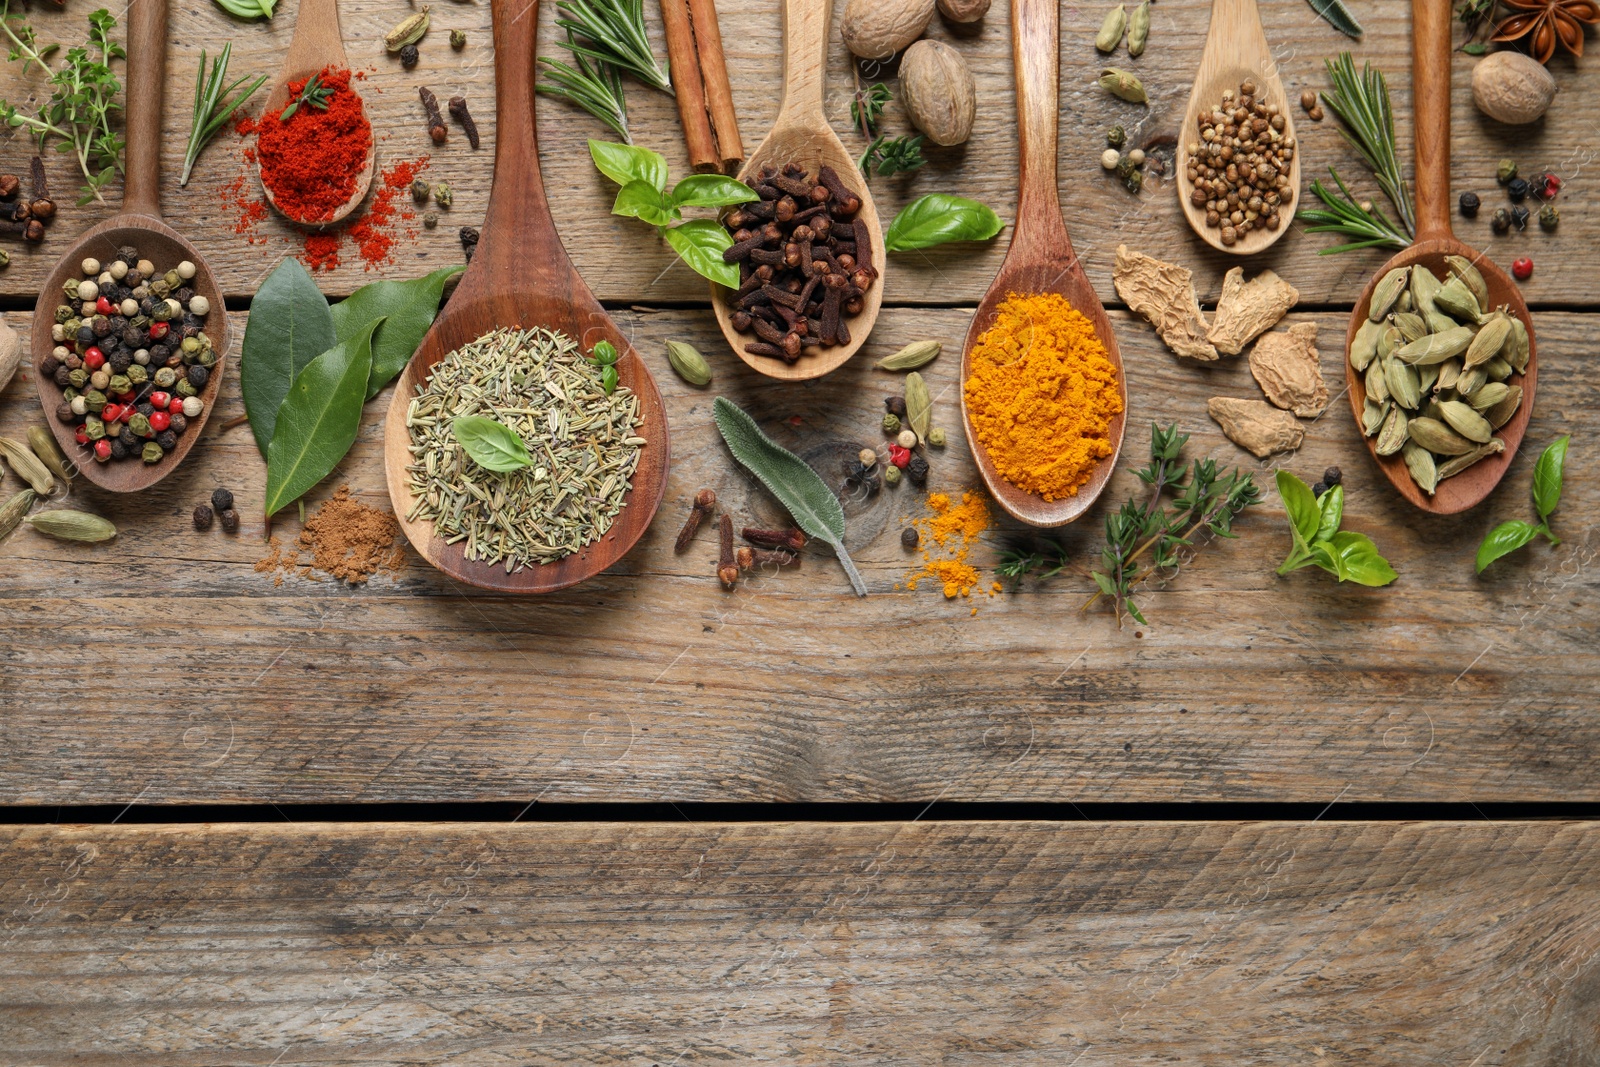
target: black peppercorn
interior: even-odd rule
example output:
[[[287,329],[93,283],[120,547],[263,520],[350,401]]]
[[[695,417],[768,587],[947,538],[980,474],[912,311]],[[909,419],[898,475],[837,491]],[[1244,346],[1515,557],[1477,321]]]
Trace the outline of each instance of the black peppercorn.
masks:
[[[906,474],[913,484],[920,487],[925,485],[929,471],[929,466],[926,460],[920,456],[913,456],[906,468]]]
[[[64,365],[58,366],[53,376],[57,385],[63,389],[68,387],[71,383],[71,370]]]
[[[165,451],[171,451],[176,447],[177,441],[177,435],[169,429],[161,432],[155,438],[157,444]]]
[[[1522,202],[1528,195],[1530,188],[1529,182],[1525,179],[1519,178],[1513,178],[1507,185],[1507,194],[1513,202]]]
[[[107,357],[108,364],[112,367],[113,373],[120,374],[126,372],[133,363],[133,353],[123,348],[120,348]]]
[[[197,390],[203,389],[207,384],[209,377],[209,369],[201,365],[197,364],[187,367],[186,375],[189,382]]]
[[[230,490],[223,488],[218,488],[211,494],[211,506],[220,513],[234,510],[234,497]]]
[[[1496,210],[1492,219],[1492,229],[1497,234],[1504,234],[1509,231],[1511,224],[1511,217],[1509,212],[1504,207]]]
[[[118,250],[116,258],[120,260],[126,265],[131,268],[137,264],[139,257],[138,250],[131,246],[121,246]]]
[[[1525,230],[1530,216],[1529,210],[1524,207],[1519,206],[1511,208],[1511,220],[1514,227],[1519,231]]]
[[[50,378],[54,378],[56,370],[63,364],[53,356],[45,356],[39,363],[37,367],[38,374],[44,377]]]
[[[220,517],[222,527],[224,531],[229,534],[237,534],[239,523],[238,513],[230,508],[221,512]]]
[[[106,337],[111,331],[111,323],[109,318],[105,316],[96,315],[91,322],[91,333],[93,337],[97,339]]]
[[[1328,490],[1328,486],[1320,481],[1312,485],[1312,491],[1314,496],[1319,498]]]
[[[129,451],[142,447],[142,441],[131,429],[125,426],[117,439],[119,443],[123,444]]]
[[[204,504],[194,507],[193,516],[193,524],[196,530],[206,530],[210,528],[213,522],[213,510]]]
[[[126,458],[129,454],[129,449],[119,438],[111,443],[110,447],[112,459],[119,460]]]
[[[480,231],[476,228],[468,226],[459,228],[459,236],[463,249],[465,259],[470,263],[480,239]]]
[[[72,410],[70,402],[61,402],[56,409],[56,415],[59,421],[67,424],[71,424],[77,421],[77,416]]]
[[[1322,480],[1326,485],[1330,487],[1338,485],[1342,483],[1342,470],[1337,466],[1331,466],[1325,469]]]
[[[143,401],[136,405],[136,413],[144,415],[147,419],[154,413],[154,405],[147,401]]]
[[[1463,192],[1459,198],[1459,209],[1462,216],[1468,218],[1475,218],[1478,214],[1481,203],[1479,196],[1472,192]]]
[[[174,434],[182,435],[185,431],[187,427],[187,418],[180,412],[172,412],[169,416],[169,427]]]
[[[76,337],[79,344],[85,346],[95,344],[96,336],[92,328],[87,325],[83,325],[78,329]]]
[[[173,298],[177,300],[180,304],[186,307],[194,295],[194,290],[189,287],[181,287],[173,293]]]
[[[408,44],[401,48],[399,55],[402,66],[406,69],[411,69],[415,67],[419,60],[419,51],[415,44]]]
[[[907,407],[903,396],[897,395],[885,397],[884,403],[887,411],[892,414],[903,420],[907,417]]]
[[[914,549],[919,545],[920,539],[918,532],[915,528],[909,526],[903,529],[901,536],[901,542],[904,547],[908,549]]]

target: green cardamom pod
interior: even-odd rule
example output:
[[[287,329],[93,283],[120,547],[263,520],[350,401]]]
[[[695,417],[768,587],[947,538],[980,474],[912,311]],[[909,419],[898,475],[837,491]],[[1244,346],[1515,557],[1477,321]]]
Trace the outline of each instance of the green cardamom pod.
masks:
[[[87,513],[65,509],[57,509],[28,516],[25,520],[38,532],[63,540],[92,543],[108,540],[117,535],[117,529],[109,520]]]
[[[1390,395],[1384,370],[1384,365],[1388,360],[1376,359],[1368,366],[1364,378],[1364,389],[1367,396],[1380,403],[1390,400]]]
[[[55,483],[54,478],[49,470],[29,448],[11,439],[0,437],[0,450],[19,477],[27,481],[40,496],[47,496],[53,491]]]
[[[1455,457],[1438,466],[1438,477],[1441,481],[1465,470],[1487,456],[1503,453],[1505,449],[1505,442],[1497,437],[1489,442],[1461,455]]]
[[[1473,450],[1474,444],[1453,431],[1450,427],[1439,421],[1427,416],[1420,416],[1409,421],[1408,434],[1412,441],[1434,454],[1448,456],[1459,455]]]
[[[920,442],[926,442],[931,426],[932,402],[928,387],[920,374],[914,371],[907,375],[905,383],[905,397],[907,412],[907,420],[911,429],[915,432]]]
[[[1507,395],[1496,405],[1484,412],[1485,417],[1493,428],[1497,430],[1501,428],[1508,422],[1518,409],[1522,399],[1523,391],[1520,386],[1509,386]]]
[[[1376,349],[1379,359],[1387,359],[1393,354],[1394,350],[1404,344],[1404,339],[1398,328],[1388,324],[1380,324],[1379,329],[1379,337]]]
[[[1150,0],[1143,0],[1130,17],[1128,35],[1128,52],[1131,57],[1137,58],[1144,52],[1147,43],[1150,26]]]
[[[1384,375],[1389,394],[1400,406],[1415,411],[1421,404],[1421,394],[1420,381],[1414,369],[1397,359],[1390,359],[1383,362]]]
[[[1395,406],[1391,410],[1377,436],[1375,451],[1379,456],[1391,456],[1399,452],[1408,439],[1407,433],[1408,417],[1402,408]]]
[[[1492,381],[1507,381],[1513,372],[1512,366],[1504,358],[1496,357],[1483,364],[1483,369],[1488,379]]]
[[[1531,352],[1530,338],[1527,326],[1521,319],[1510,315],[1511,331],[1506,343],[1509,351],[1502,353],[1517,373],[1525,373]]]
[[[1395,307],[1407,286],[1410,272],[1409,268],[1394,268],[1384,275],[1375,285],[1372,294],[1368,316],[1371,321],[1378,322],[1383,320]]]
[[[1458,255],[1447,255],[1445,261],[1448,269],[1452,276],[1461,280],[1474,296],[1480,309],[1488,310],[1490,299],[1486,283],[1481,273],[1468,258]]]
[[[706,386],[712,379],[712,372],[704,356],[693,345],[676,341],[666,341],[666,347],[669,364],[682,379],[694,386]]]
[[[1496,311],[1486,318],[1466,350],[1464,358],[1464,366],[1470,367],[1485,363],[1497,356],[1511,333],[1510,317],[1502,312]]]
[[[1376,356],[1379,336],[1382,331],[1382,325],[1369,320],[1362,323],[1351,340],[1349,358],[1351,365],[1358,373],[1363,372]]]
[[[1144,104],[1149,101],[1141,80],[1131,73],[1117,68],[1104,68],[1097,82],[1102,88],[1121,99],[1131,103]]]
[[[1096,49],[1103,53],[1109,53],[1115,50],[1122,39],[1127,25],[1126,10],[1124,4],[1118,4],[1106,14],[1095,42]]]
[[[48,429],[39,425],[31,425],[28,430],[28,440],[32,450],[42,463],[58,478],[64,483],[70,485],[75,470],[71,468],[53,436]]]
[[[1412,442],[1407,442],[1402,451],[1403,457],[1412,478],[1428,495],[1433,496],[1439,479],[1434,458],[1428,450]]]
[[[1478,367],[1463,369],[1455,384],[1454,388],[1459,395],[1471,395],[1488,380],[1488,374],[1487,365]]]
[[[33,489],[23,489],[13,496],[0,508],[0,542],[12,533],[35,501],[37,495]]]
[[[1368,437],[1374,436],[1379,430],[1386,419],[1392,404],[1388,402],[1379,403],[1368,396],[1363,401],[1363,414],[1362,419],[1364,435]]]
[[[879,361],[877,365],[880,369],[891,371],[915,370],[929,363],[939,355],[942,349],[939,341],[918,341],[908,345]]]
[[[385,49],[390,53],[396,53],[406,46],[417,43],[426,33],[430,24],[429,7],[424,7],[421,11],[411,15],[396,26],[384,37]]]
[[[1417,375],[1420,392],[1425,395],[1430,395],[1438,378],[1440,364],[1426,364],[1424,365],[1415,365],[1414,369]]]
[[[1434,295],[1435,308],[1461,323],[1476,323],[1484,310],[1470,289],[1459,277],[1453,277]]]
[[[1485,443],[1492,437],[1492,428],[1484,417],[1462,400],[1441,401],[1441,407],[1445,422],[1465,438],[1477,443]]]
[[[1473,409],[1481,413],[1485,412],[1505,399],[1510,393],[1511,387],[1501,382],[1491,382],[1486,383],[1465,399]]]
[[[1438,365],[1439,373],[1436,383],[1436,391],[1454,389],[1463,369],[1460,358],[1453,358]]]
[[[1431,333],[1423,317],[1413,312],[1397,312],[1394,316],[1394,324],[1400,331],[1402,337],[1406,343],[1413,342]]]
[[[1396,360],[1407,364],[1440,363],[1466,352],[1474,339],[1474,331],[1469,326],[1457,326],[1450,330],[1429,335],[1403,345],[1395,350],[1393,355]]]
[[[1409,289],[1412,299],[1414,312],[1426,318],[1435,311],[1434,298],[1443,284],[1430,270],[1424,267],[1418,267],[1411,271]]]

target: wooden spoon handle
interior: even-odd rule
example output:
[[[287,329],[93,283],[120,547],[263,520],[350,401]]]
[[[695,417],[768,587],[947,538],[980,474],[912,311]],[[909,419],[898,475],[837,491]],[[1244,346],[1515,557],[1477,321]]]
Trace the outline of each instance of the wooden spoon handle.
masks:
[[[160,218],[160,158],[162,143],[163,94],[167,47],[167,0],[131,0],[128,10],[126,152],[124,211]]]
[[[1415,115],[1415,175],[1416,241],[1451,236],[1449,196],[1451,80],[1451,5],[1443,0],[1413,0],[1413,103]]]
[[[1017,216],[1012,237],[1013,250],[1024,240],[1036,247],[1041,240],[1070,254],[1057,188],[1059,56],[1058,0],[1012,0],[1013,43],[1020,159],[1020,185]]]
[[[784,91],[776,125],[813,119],[816,124],[824,124],[823,95],[833,0],[785,0],[783,34],[784,68]]]

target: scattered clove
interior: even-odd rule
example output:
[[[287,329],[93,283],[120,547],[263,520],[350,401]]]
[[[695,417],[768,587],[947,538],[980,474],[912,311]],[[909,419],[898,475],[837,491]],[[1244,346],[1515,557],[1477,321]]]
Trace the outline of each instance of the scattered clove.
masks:
[[[480,232],[476,227],[464,226],[459,229],[459,238],[463,248],[465,259],[470,263],[480,239]]]
[[[448,132],[435,94],[425,86],[419,86],[419,96],[427,114],[428,132],[434,144],[443,144],[447,138]]]
[[[0,200],[9,200],[17,196],[20,185],[19,179],[15,175],[7,174],[0,174]]]
[[[454,96],[448,102],[448,111],[462,126],[473,149],[478,149],[480,144],[479,132],[475,122],[469,112],[464,96]]]
[[[717,497],[712,489],[703,489],[696,496],[692,502],[690,511],[675,541],[675,552],[680,553],[685,551],[695,536],[703,519],[709,516],[715,509]]]
[[[744,527],[740,533],[744,540],[760,548],[798,553],[802,550],[806,542],[806,538],[803,532],[797,528],[767,529]]]
[[[799,558],[795,553],[782,550],[772,550],[756,549],[740,546],[736,552],[736,560],[741,571],[747,571],[757,567],[772,565],[780,567],[791,565]]]
[[[725,589],[732,590],[737,583],[740,571],[737,565],[734,551],[732,519],[725,513],[720,516],[719,529],[720,552],[717,574]]]

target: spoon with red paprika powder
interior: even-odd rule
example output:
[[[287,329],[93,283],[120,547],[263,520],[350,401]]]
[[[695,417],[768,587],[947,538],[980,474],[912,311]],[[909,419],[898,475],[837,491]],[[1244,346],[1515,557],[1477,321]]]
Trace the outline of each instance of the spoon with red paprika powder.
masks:
[[[353,87],[339,24],[336,0],[302,0],[290,46],[258,124],[257,163],[266,199],[289,220],[300,225],[323,227],[343,220],[366,198],[374,171],[374,137],[361,97]]]
[[[126,140],[125,182],[122,211],[87,230],[65,253],[43,283],[35,310],[35,323],[53,323],[65,283],[80,281],[82,261],[92,258],[109,264],[125,245],[137,249],[140,256],[169,269],[188,259],[197,268],[193,279],[184,283],[211,305],[202,328],[218,357],[199,396],[204,410],[189,420],[175,447],[157,463],[145,463],[134,458],[116,462],[96,462],[86,457],[72,425],[62,422],[55,413],[64,396],[54,380],[38,374],[36,384],[49,426],[66,456],[73,457],[83,478],[111,492],[134,492],[151,486],[175,469],[202,434],[220,391],[229,345],[227,316],[216,278],[194,246],[162,221],[159,195],[167,37],[167,0],[132,0],[128,7]],[[36,368],[51,354],[54,343],[49,328],[32,330],[32,359]]]
[[[497,125],[494,179],[482,234],[467,271],[396,383],[385,421],[385,465],[390,497],[404,533],[421,556],[450,577],[483,588],[512,593],[543,593],[571,586],[605,570],[628,552],[648,528],[664,496],[669,462],[669,430],[661,395],[646,365],[601,306],[568,258],[550,212],[538,158],[533,91],[538,0],[492,0]],[[508,573],[505,566],[465,559],[465,543],[446,544],[430,521],[406,517],[415,511],[408,467],[413,461],[406,419],[410,404],[442,358],[495,328],[539,326],[568,335],[587,353],[602,339],[616,347],[618,379],[638,397],[640,423],[635,433],[646,439],[621,510],[607,533],[570,556]]]

